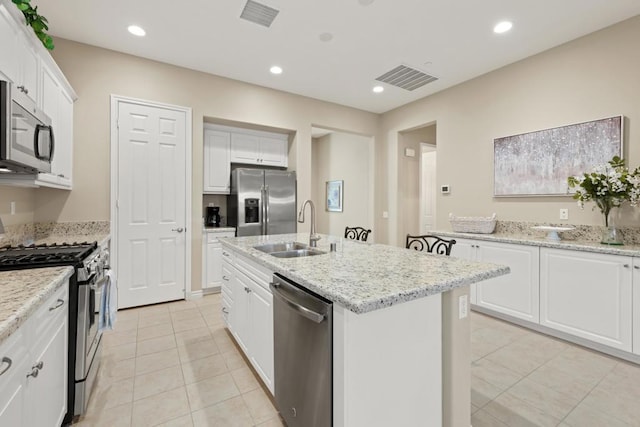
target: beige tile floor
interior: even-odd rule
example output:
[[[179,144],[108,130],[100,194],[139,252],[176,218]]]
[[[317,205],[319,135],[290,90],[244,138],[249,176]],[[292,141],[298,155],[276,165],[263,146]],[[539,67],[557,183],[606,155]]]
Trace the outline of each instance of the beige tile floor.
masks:
[[[472,336],[472,427],[509,427],[532,426],[597,427],[640,426],[640,366],[629,363],[486,316],[472,312],[471,322]]]
[[[139,426],[251,426],[272,427],[283,426],[272,403],[223,327],[220,312],[220,294],[193,301],[183,301],[120,311],[115,330],[104,333],[104,356],[95,389],[86,415],[73,425],[97,427]]]
[[[196,301],[184,301],[120,311],[115,331],[104,333],[104,358],[97,384],[86,415],[75,425],[82,426],[250,426],[283,426],[271,401],[223,327],[220,315],[220,295],[212,295]],[[640,367],[623,361],[542,335],[472,311],[472,374],[471,407],[473,427],[513,427],[528,426],[595,427],[640,426]]]

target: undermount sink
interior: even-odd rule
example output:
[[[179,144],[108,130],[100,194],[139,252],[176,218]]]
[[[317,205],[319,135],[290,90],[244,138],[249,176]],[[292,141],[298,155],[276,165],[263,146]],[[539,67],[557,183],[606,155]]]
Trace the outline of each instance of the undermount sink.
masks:
[[[293,250],[278,252],[273,252],[269,254],[274,257],[283,258],[289,258],[302,257],[318,255],[325,254],[326,252],[313,249],[296,249],[298,250]]]
[[[268,253],[292,251],[306,249],[308,248],[308,245],[302,243],[296,242],[283,242],[279,243],[273,243],[256,246],[254,248],[265,253]]]

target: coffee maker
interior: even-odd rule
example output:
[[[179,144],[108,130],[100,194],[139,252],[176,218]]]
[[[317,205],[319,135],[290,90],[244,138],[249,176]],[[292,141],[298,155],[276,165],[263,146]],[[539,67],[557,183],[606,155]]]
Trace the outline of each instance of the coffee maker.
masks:
[[[205,226],[208,227],[220,227],[220,217],[219,213],[220,207],[211,206],[206,207],[206,211]]]

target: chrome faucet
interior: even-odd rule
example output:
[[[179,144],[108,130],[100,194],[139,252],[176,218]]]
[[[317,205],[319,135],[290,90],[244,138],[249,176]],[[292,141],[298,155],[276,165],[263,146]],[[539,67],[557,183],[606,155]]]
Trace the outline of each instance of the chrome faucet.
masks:
[[[303,203],[300,209],[298,216],[298,223],[304,223],[305,219],[305,209],[308,203],[310,205],[311,213],[311,225],[309,241],[309,246],[313,247],[317,247],[317,241],[322,238],[316,233],[315,222],[315,207],[312,201],[307,199]]]

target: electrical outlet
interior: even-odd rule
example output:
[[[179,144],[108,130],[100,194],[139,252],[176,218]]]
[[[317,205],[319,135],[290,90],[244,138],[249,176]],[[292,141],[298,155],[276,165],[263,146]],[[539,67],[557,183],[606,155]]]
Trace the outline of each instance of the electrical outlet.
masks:
[[[561,220],[568,220],[569,218],[569,210],[567,209],[560,209],[560,214],[559,216]]]
[[[466,294],[459,297],[459,319],[463,319],[467,317],[468,315],[468,294],[467,296]]]
[[[15,215],[16,209],[16,203],[17,202],[14,201],[10,202],[10,213],[11,215]]]
[[[382,216],[382,218],[387,219],[389,216],[387,211],[383,211]]]

